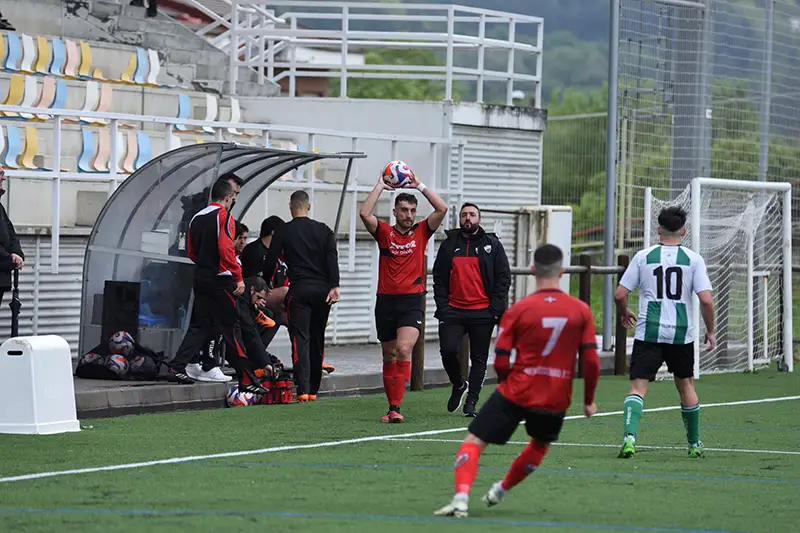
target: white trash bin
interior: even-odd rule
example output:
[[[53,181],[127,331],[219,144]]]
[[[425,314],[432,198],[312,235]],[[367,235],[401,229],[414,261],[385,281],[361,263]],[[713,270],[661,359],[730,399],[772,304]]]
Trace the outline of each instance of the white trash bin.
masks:
[[[81,431],[77,417],[70,346],[62,337],[55,335],[42,336],[18,337],[9,339],[0,346],[0,433],[15,434],[50,434]]]

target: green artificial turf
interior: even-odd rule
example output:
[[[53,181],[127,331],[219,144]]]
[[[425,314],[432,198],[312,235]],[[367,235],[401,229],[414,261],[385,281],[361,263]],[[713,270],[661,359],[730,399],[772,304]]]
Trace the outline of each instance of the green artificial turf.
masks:
[[[540,468],[491,510],[479,501],[492,482],[501,479],[526,439],[523,427],[505,447],[490,447],[481,459],[481,468],[472,495],[468,520],[436,518],[431,513],[451,499],[453,488],[452,464],[464,430],[409,436],[402,440],[375,440],[301,449],[290,447],[353,439],[464,428],[469,421],[444,411],[448,390],[438,389],[407,394],[403,409],[407,423],[388,426],[377,422],[386,409],[383,396],[322,399],[316,403],[211,410],[82,421],[83,432],[50,436],[0,436],[0,477],[287,446],[284,450],[0,483],[0,531],[79,531],[83,532],[152,531],[208,531],[399,532],[534,531],[538,533],[600,531],[692,532],[701,530],[759,533],[795,531],[800,490],[800,400],[710,407],[701,412],[701,437],[709,451],[703,459],[689,459],[679,410],[644,412],[635,459],[616,459],[623,424],[620,415],[566,421],[559,445],[554,445]],[[764,371],[755,374],[705,376],[697,383],[702,405],[800,395],[800,376]],[[601,413],[619,411],[628,386],[625,378],[601,378],[597,401]],[[652,383],[644,409],[678,405],[672,382]],[[575,381],[574,401],[581,404],[582,381]],[[481,399],[487,398],[492,388],[486,387]]]

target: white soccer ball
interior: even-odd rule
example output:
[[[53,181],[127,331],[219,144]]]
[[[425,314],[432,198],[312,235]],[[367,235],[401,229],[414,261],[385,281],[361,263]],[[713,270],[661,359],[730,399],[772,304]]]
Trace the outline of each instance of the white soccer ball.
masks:
[[[238,385],[233,385],[226,395],[226,404],[230,407],[249,406],[255,404],[255,395],[248,392],[243,392],[239,390]]]
[[[411,181],[413,174],[413,172],[407,164],[402,161],[396,160],[388,163],[382,170],[381,176],[385,183],[394,188],[402,188],[407,186]]]
[[[128,332],[122,331],[117,331],[109,338],[109,350],[111,354],[117,354],[128,357],[134,352],[134,339]]]

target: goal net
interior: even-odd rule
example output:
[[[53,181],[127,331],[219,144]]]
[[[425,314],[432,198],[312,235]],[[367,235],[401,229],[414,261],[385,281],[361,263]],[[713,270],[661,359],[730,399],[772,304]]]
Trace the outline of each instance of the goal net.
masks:
[[[694,297],[695,377],[708,373],[750,371],[757,367],[777,362],[782,369],[792,371],[791,224],[791,187],[789,183],[775,183],[697,178],[684,190],[670,199],[669,191],[645,189],[645,248],[658,243],[658,215],[665,206],[680,205],[688,212],[687,233],[682,244],[699,253],[706,261],[714,296],[717,348],[707,351],[703,341],[706,329],[701,318],[698,299]],[[659,376],[664,377],[665,366]]]

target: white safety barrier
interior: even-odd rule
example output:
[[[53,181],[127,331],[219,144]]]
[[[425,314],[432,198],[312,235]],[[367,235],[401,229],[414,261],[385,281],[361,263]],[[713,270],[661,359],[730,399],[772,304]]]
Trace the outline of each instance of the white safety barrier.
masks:
[[[80,431],[80,426],[77,417],[70,347],[64,338],[54,335],[18,337],[9,339],[0,346],[0,433],[29,434],[51,434]]]

